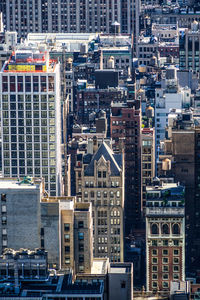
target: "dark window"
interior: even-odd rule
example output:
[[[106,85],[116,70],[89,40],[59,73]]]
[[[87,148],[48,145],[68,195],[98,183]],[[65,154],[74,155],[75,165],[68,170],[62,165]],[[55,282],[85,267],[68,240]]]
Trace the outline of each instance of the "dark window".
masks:
[[[162,227],[162,234],[169,234],[169,228],[168,224],[164,224]]]
[[[174,224],[172,228],[172,233],[176,235],[176,234],[180,234],[180,228],[178,224]]]
[[[70,246],[65,246],[65,253],[69,253],[70,251]]]
[[[70,224],[69,223],[65,223],[64,225],[64,229],[65,231],[69,231],[70,229]]]
[[[41,228],[40,234],[42,235],[40,236],[44,236],[44,228]]]
[[[6,194],[1,194],[1,201],[6,201]]]
[[[124,281],[122,282],[121,283],[121,288],[125,288],[126,286],[126,282]]]
[[[79,251],[84,251],[84,244],[79,244]]]
[[[84,261],[84,255],[80,254],[82,255],[79,255],[79,263],[83,263]]]
[[[78,228],[83,228],[84,226],[84,222],[83,221],[79,221],[78,224]]]
[[[44,239],[41,239],[41,248],[44,248]]]
[[[151,227],[151,233],[154,234],[158,234],[159,233],[158,226],[157,224],[153,224]]]

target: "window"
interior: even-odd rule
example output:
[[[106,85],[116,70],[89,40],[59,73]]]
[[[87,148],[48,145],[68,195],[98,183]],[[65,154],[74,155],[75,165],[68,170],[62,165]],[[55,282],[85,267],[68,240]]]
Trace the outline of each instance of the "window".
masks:
[[[179,246],[179,240],[173,240],[173,245],[175,246]]]
[[[174,273],[175,272],[179,272],[179,265],[174,265],[173,268]]]
[[[174,273],[173,276],[174,281],[175,280],[179,280],[179,273]]]
[[[69,223],[65,223],[64,226],[64,231],[69,231],[70,229],[70,224]]]
[[[84,251],[84,244],[79,244],[79,251]]]
[[[162,259],[163,263],[164,264],[168,264],[169,260],[168,261],[168,257],[165,257]]]
[[[169,287],[169,283],[164,281],[163,282],[162,284],[163,288],[168,288]]]
[[[126,283],[127,282],[123,281],[121,283],[121,288],[125,288],[126,287]]]
[[[170,279],[169,278],[169,274],[168,273],[164,273],[163,275],[163,279],[166,280]]]
[[[166,249],[163,250],[163,255],[167,256],[168,254],[168,250]]]
[[[158,254],[158,250],[157,249],[153,249],[152,251],[152,255],[155,256],[159,255]]]
[[[158,266],[154,265],[152,267],[152,272],[157,272],[158,270]]]
[[[178,224],[174,224],[172,227],[172,234],[176,235],[180,234],[180,226]]]
[[[156,281],[153,281],[152,284],[152,288],[157,288],[158,284]]]
[[[169,266],[165,265],[162,267],[163,272],[169,272]]]
[[[98,178],[101,178],[101,171],[98,171]]]
[[[84,266],[79,266],[79,270],[80,272],[84,272]]]
[[[78,234],[78,239],[80,240],[84,240],[84,233],[80,232]]]
[[[79,228],[84,228],[84,222],[83,221],[79,221],[78,224],[78,228],[81,229]]]
[[[65,258],[65,264],[70,264],[70,257],[68,256],[66,257]]]
[[[84,256],[85,255],[81,254],[79,256],[79,263],[83,263],[84,261]]]
[[[2,213],[6,213],[6,205],[2,205],[1,209]]]
[[[163,240],[163,246],[168,246],[168,240]]]
[[[106,178],[106,171],[103,171],[103,178]]]
[[[174,256],[179,255],[179,250],[178,249],[174,249],[173,254]]]
[[[157,273],[153,273],[152,275],[152,279],[155,280],[159,279],[158,278],[158,274]]]
[[[41,248],[44,248],[44,239],[41,239]]]
[[[65,253],[70,253],[70,246],[65,246]]]
[[[162,227],[162,234],[169,234],[169,225],[168,224],[164,224]]]
[[[155,264],[159,263],[158,262],[158,258],[157,257],[153,257],[152,259],[152,263]]]
[[[174,257],[173,260],[174,265],[175,264],[179,264],[179,258],[178,257]]]
[[[157,224],[152,224],[151,229],[151,234],[154,234],[152,235],[157,234],[159,233],[158,226]]]
[[[1,194],[1,201],[4,201],[5,203],[6,199],[6,194]]]
[[[70,235],[69,234],[65,234],[64,237],[65,242],[70,242]]]
[[[7,217],[6,216],[2,216],[2,225],[6,225],[7,223]]]
[[[152,246],[156,246],[157,248],[157,240],[152,240]]]

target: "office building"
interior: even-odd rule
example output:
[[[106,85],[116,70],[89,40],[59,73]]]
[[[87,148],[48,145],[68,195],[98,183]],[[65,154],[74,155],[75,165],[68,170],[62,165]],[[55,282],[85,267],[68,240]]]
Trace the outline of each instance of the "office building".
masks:
[[[21,248],[28,248],[32,249],[40,247],[40,224],[39,220],[40,210],[40,199],[43,193],[42,185],[41,180],[32,180],[28,179],[19,181],[16,179],[6,179],[1,178],[0,182],[1,206],[1,215],[0,230],[2,233],[0,237],[0,254],[6,248],[20,249]]]
[[[31,250],[38,248],[45,249],[48,253],[48,264],[50,268],[59,268],[67,270],[72,269],[76,272],[85,272],[90,273],[93,261],[93,250],[92,245],[93,241],[92,234],[92,211],[90,203],[75,203],[75,197],[56,197],[48,196],[44,188],[44,180],[27,177],[22,180],[18,180],[13,178],[5,178],[0,180],[1,207],[2,205],[0,229],[2,233],[0,240],[0,253],[6,248],[11,248],[17,251],[21,248],[27,248]]]
[[[125,89],[115,88],[107,88],[101,89],[97,88],[96,89],[94,85],[93,87],[89,87],[84,89],[81,89],[77,91],[77,119],[78,123],[85,124],[89,124],[90,114],[94,113],[95,112],[99,112],[99,110],[104,110],[106,113],[108,119],[110,116],[111,102],[124,102],[125,94]],[[101,76],[105,76],[103,74],[102,72]],[[111,77],[113,73],[110,73]]]
[[[194,21],[189,28],[185,28],[184,30],[180,32],[179,41],[179,58],[180,70],[193,70],[197,72],[199,72],[199,57],[200,37],[200,32],[199,23],[196,21]]]
[[[135,102],[131,101],[127,101],[127,103],[113,103],[111,107],[110,127],[111,129],[111,137],[113,141],[113,148],[114,152],[119,153],[124,151],[125,167],[125,213],[126,217],[125,222],[125,231],[126,235],[128,235],[136,230],[140,228],[141,222],[141,139],[140,129],[141,123],[141,113],[139,100]]]
[[[92,229],[92,212],[90,203],[74,203],[74,197],[46,197],[46,196],[41,199],[41,240],[43,240],[42,245],[49,253],[49,257],[48,261],[50,266],[67,270],[72,269],[75,273],[83,272],[90,273],[91,271],[93,260],[93,251],[92,244],[93,240]]]
[[[124,163],[122,154],[115,154],[107,144],[104,141],[98,148],[98,149],[94,155],[88,154],[83,157],[82,161],[77,162],[76,175],[77,201],[90,202],[92,203],[93,219],[94,241],[94,257],[109,257],[111,262],[123,262],[124,258],[124,202]]]
[[[185,228],[184,187],[178,184],[165,181],[155,178],[152,186],[146,188],[147,193],[146,206],[146,269],[147,291],[169,291],[170,287],[170,282],[175,281],[185,281]]]
[[[2,155],[2,173],[3,177],[20,177],[24,176],[45,177],[45,189],[53,196],[62,194],[61,145],[61,131],[60,90],[60,77],[59,64],[54,60],[49,59],[48,54],[40,52],[36,49],[28,49],[24,50],[17,50],[4,65],[0,75],[1,86],[0,90],[1,114],[2,142],[3,140]]]
[[[87,32],[95,32],[112,33],[117,34],[118,32],[132,34],[136,43],[139,34],[139,26],[140,4],[139,0],[118,0],[114,1],[110,0],[102,1],[98,0],[90,1],[74,0],[70,2],[62,1],[56,2],[55,0],[47,1],[40,0],[36,1],[29,1],[22,4],[19,2],[12,5],[12,1],[1,0],[0,9],[3,13],[3,19],[6,30],[18,32],[19,37],[25,37],[30,32],[52,32],[56,33],[61,32],[82,33]]]

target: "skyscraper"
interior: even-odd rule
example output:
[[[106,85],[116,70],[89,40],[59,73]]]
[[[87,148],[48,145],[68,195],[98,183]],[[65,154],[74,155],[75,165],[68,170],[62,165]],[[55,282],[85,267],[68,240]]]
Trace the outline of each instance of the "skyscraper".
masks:
[[[111,131],[111,136],[114,142],[113,146],[113,150],[117,153],[118,152],[124,151],[125,161],[125,229],[126,236],[135,231],[133,230],[139,229],[141,224],[141,156],[141,133],[140,129],[141,123],[141,115],[140,106],[139,102],[130,101],[127,104],[123,103],[113,103],[111,110],[111,121],[110,125]]]
[[[61,124],[60,101],[60,79],[59,64],[55,61],[49,59],[47,53],[41,53],[36,49],[19,50],[12,54],[9,60],[5,63],[0,76],[1,88],[0,86],[1,117],[2,139],[3,143],[2,152],[2,173],[3,177],[20,177],[28,175],[36,177],[45,177],[45,189],[50,192],[52,196],[61,194]]]
[[[14,3],[10,0],[1,0],[0,9],[3,13],[4,23],[7,30],[12,31],[17,31],[20,37],[25,37],[30,32],[102,32],[107,33],[116,32],[117,28],[112,25],[115,21],[117,25],[122,33],[133,33],[134,39],[136,41],[139,34],[139,17],[140,9],[139,0],[106,0],[102,1],[98,0],[73,0],[69,1],[63,0],[58,1],[52,0],[39,0],[19,1]]]

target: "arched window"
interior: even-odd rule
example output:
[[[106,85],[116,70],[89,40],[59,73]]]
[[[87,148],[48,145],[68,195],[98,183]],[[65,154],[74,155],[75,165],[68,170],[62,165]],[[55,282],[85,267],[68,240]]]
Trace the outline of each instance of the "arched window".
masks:
[[[175,236],[176,235],[180,234],[180,228],[179,224],[173,224],[172,228],[172,232]]]
[[[169,225],[168,224],[164,224],[163,226],[162,224],[162,234],[169,234]]]
[[[151,229],[151,234],[159,234],[159,232],[158,225],[156,224],[152,224]]]

